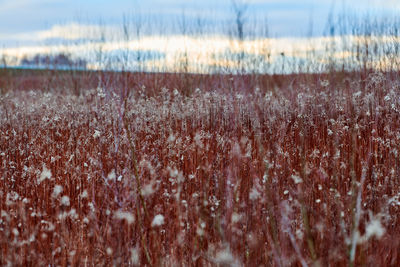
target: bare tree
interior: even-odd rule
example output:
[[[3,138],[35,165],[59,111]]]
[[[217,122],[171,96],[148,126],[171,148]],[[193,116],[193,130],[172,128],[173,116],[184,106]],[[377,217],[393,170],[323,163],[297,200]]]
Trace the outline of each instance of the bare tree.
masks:
[[[243,42],[245,38],[245,27],[247,20],[246,14],[248,10],[249,6],[248,2],[245,0],[231,0],[232,8],[234,19],[234,28],[232,34],[231,32],[231,37],[233,37],[234,41],[237,42],[239,53],[235,53],[234,56],[236,59],[238,66],[238,72],[244,72],[244,65],[243,63],[245,54],[243,50]]]
[[[6,53],[1,53],[0,66],[1,64],[2,68],[7,68],[7,57]]]
[[[0,87],[0,96],[4,94],[6,90],[8,90],[10,82],[10,71],[8,68],[8,59],[7,54],[3,51],[0,50],[1,57],[0,60],[0,81],[4,82],[2,87]],[[4,51],[4,46],[3,49]]]
[[[189,27],[185,11],[183,8],[181,16],[179,19],[178,24],[180,32],[184,39],[184,51],[179,55],[178,60],[179,60],[178,64],[178,68],[180,72],[187,73],[189,72],[189,62],[186,39],[188,35],[190,35]]]
[[[247,21],[246,13],[247,13],[249,5],[247,1],[245,0],[231,0],[232,5],[232,9],[234,14],[236,32],[235,33],[238,40],[243,41],[244,39],[244,28]]]
[[[133,33],[134,33],[133,37],[139,44],[140,42],[142,37],[144,24],[143,22],[143,18],[140,11],[138,2],[137,4],[136,2],[136,8],[135,12],[132,16],[131,20]],[[135,58],[137,66],[137,71],[142,73],[143,69],[143,61],[146,60],[141,50],[139,48],[135,53]]]

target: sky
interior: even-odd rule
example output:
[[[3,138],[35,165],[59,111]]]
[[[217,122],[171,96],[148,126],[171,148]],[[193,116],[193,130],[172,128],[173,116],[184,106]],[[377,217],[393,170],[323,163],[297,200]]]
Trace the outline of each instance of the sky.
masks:
[[[326,46],[333,42],[329,37],[328,19],[331,14],[337,20],[339,14],[345,14],[349,16],[366,16],[383,18],[387,16],[396,17],[400,12],[400,0],[167,0],[0,0],[0,61],[0,65],[20,65],[24,58],[31,58],[39,54],[54,54],[67,53],[73,57],[87,60],[89,68],[113,68],[120,69],[128,53],[132,59],[140,53],[144,66],[149,70],[161,69],[176,71],[178,65],[189,57],[193,72],[235,66],[235,60],[230,60],[245,52],[248,60],[262,63],[268,61],[273,65],[280,66],[289,62],[303,62],[311,50],[323,56]],[[235,15],[233,1],[245,10],[244,15],[246,39],[240,44],[232,42],[231,34],[235,35]],[[345,48],[339,48],[334,56],[340,59],[352,56],[352,52]],[[124,40],[123,25],[124,18],[128,21],[129,37]],[[140,25],[140,38],[135,35],[136,25]],[[100,50],[108,60],[98,60]],[[135,61],[130,59],[132,69],[139,67]],[[356,37],[348,39],[349,44],[360,40]],[[381,44],[388,41],[382,39],[377,41]],[[282,54],[288,55],[283,63]],[[197,37],[196,33],[202,33],[201,38]],[[342,40],[335,40],[339,43],[343,44]],[[326,60],[320,57],[321,63]]]
[[[157,32],[160,24],[165,27],[169,24],[178,24],[184,13],[187,20],[200,17],[207,24],[228,25],[233,19],[232,0],[149,0],[143,1],[133,0],[18,0],[0,0],[0,46],[15,46],[26,44],[32,41],[46,41],[46,35],[40,34],[58,25],[74,24],[96,24],[100,23],[108,25],[120,25],[124,15],[136,16],[138,14],[149,22],[162,21],[153,25],[152,31]],[[310,33],[311,24],[313,35],[322,35],[326,26],[327,17],[331,10],[338,12],[342,10],[358,12],[381,13],[397,11],[400,6],[400,0],[301,0],[237,0],[249,4],[245,16],[247,20],[257,18],[261,21],[268,21],[268,32],[271,37],[304,36]]]

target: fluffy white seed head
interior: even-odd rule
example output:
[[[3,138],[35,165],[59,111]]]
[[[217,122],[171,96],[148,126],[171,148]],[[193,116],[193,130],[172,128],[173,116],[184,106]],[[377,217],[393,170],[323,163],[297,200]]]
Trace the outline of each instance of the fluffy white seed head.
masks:
[[[152,227],[155,227],[163,225],[165,222],[164,220],[164,216],[160,214],[159,214],[155,216],[151,224]]]
[[[43,169],[38,180],[37,179],[38,183],[39,184],[45,180],[47,179],[51,179],[52,178],[52,174],[50,170],[48,169],[47,169],[46,165],[43,165]]]
[[[134,223],[135,219],[135,218],[132,213],[120,210],[117,210],[114,214],[114,218],[115,218],[119,220],[124,220],[129,224],[130,224]]]
[[[68,196],[63,196],[61,199],[61,204],[64,206],[70,206],[70,200]]]
[[[59,194],[63,191],[63,187],[60,185],[56,185],[54,188],[52,195],[53,198],[57,198]]]

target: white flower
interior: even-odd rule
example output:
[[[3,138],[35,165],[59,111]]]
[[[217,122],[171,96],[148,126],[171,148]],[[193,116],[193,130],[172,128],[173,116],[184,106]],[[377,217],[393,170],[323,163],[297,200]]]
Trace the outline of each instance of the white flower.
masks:
[[[14,229],[13,227],[12,232],[15,236],[18,236],[19,235],[19,231],[15,228]]]
[[[88,193],[87,190],[84,190],[80,195],[81,198],[83,199],[88,197]]]
[[[52,195],[53,198],[55,198],[63,191],[63,187],[60,185],[56,185],[54,188]]]
[[[168,138],[167,141],[167,142],[172,143],[176,140],[176,137],[171,133]]]
[[[300,177],[296,175],[292,175],[291,177],[296,185],[297,184],[304,182],[303,181]]]
[[[43,169],[40,176],[38,180],[38,184],[39,184],[45,180],[47,179],[51,179],[52,175],[50,170],[48,169],[47,169],[46,165],[43,165]]]
[[[260,192],[257,189],[256,187],[253,187],[250,192],[249,195],[249,199],[255,201],[253,200],[257,200],[260,196]]]
[[[329,84],[329,80],[322,80],[320,83],[322,87],[328,87],[330,83]]]
[[[140,261],[139,252],[137,248],[132,248],[131,251],[131,262],[135,265],[139,265],[140,263]]]
[[[382,225],[379,219],[374,217],[369,223],[366,228],[366,238],[368,239],[375,236],[377,239],[381,238],[384,234],[385,233],[385,229]]]
[[[69,206],[70,204],[70,200],[68,196],[63,196],[61,199],[61,204],[64,206]]]
[[[164,220],[164,216],[160,214],[159,214],[155,216],[151,224],[152,227],[160,226],[164,224],[165,223]]]
[[[101,131],[95,130],[93,135],[93,139],[94,138],[100,137],[100,132]]]
[[[9,206],[14,205],[16,201],[20,198],[19,194],[16,192],[12,191],[8,193],[7,192],[6,199],[6,205]]]
[[[108,175],[107,179],[111,181],[116,179],[116,176],[114,168]]]
[[[225,264],[230,263],[234,261],[234,259],[232,255],[228,249],[224,250],[222,250],[218,252],[216,256],[216,260],[218,263]]]
[[[215,259],[216,263],[221,265],[224,266],[240,266],[240,264],[236,261],[229,248],[230,247],[225,248],[225,249],[218,251],[215,257]]]
[[[104,89],[100,87],[98,87],[97,90],[97,95],[101,98],[103,98],[107,95],[104,93]]]
[[[128,225],[133,223],[135,220],[135,218],[132,213],[124,211],[118,210],[114,213],[114,218],[121,220],[127,220],[125,221],[129,224]]]
[[[202,236],[204,235],[204,230],[198,227],[197,226],[196,233],[197,235]]]
[[[241,94],[236,94],[236,98],[239,100],[243,99],[243,95]]]
[[[233,212],[231,218],[232,223],[236,223],[240,221],[242,217],[242,215],[235,212]]]
[[[203,148],[202,136],[201,134],[197,132],[195,136],[194,137],[195,144],[201,149]]]
[[[141,188],[141,193],[143,197],[145,197],[149,196],[153,194],[155,190],[153,188],[154,182],[152,181],[148,184],[144,185],[142,189]]]

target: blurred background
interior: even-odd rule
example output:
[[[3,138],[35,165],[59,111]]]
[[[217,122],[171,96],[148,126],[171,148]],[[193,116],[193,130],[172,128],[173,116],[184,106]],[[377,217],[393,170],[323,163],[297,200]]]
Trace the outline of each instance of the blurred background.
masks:
[[[297,1],[293,0],[224,0],[214,1],[152,0],[148,1],[122,0],[111,1],[41,0],[24,0],[10,1],[0,0],[0,65],[4,67],[98,69],[109,70],[208,73],[222,72],[235,73],[239,72],[276,73],[320,72],[333,67],[353,69],[363,64],[374,68],[397,69],[397,48],[399,21],[396,17],[400,7],[400,2],[393,0],[354,0],[350,1],[314,0]],[[365,49],[370,49],[368,58],[360,58]]]

